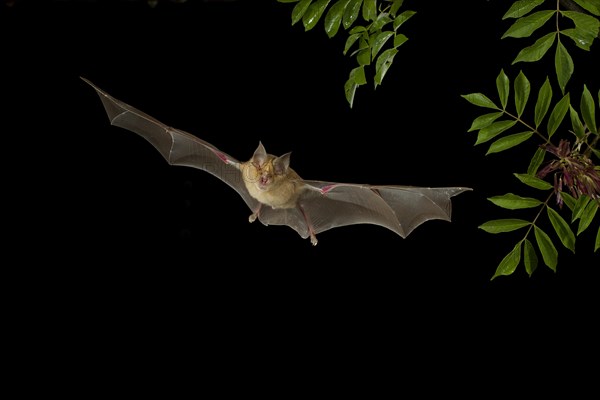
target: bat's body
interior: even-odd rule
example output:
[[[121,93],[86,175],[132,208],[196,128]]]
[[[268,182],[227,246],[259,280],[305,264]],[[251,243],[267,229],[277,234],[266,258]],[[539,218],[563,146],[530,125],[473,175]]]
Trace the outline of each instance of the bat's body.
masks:
[[[229,185],[241,196],[251,210],[250,221],[260,220],[265,225],[287,225],[296,230],[301,237],[310,238],[313,245],[317,244],[316,234],[332,228],[354,224],[369,223],[386,227],[404,238],[414,229],[427,220],[438,219],[451,221],[451,197],[471,189],[463,187],[428,188],[408,186],[377,186],[303,180],[290,166],[290,153],[277,157],[267,153],[261,142],[249,161],[240,162],[206,142],[186,132],[172,128],[142,112],[112,97],[87,80],[81,78],[95,89],[103,103],[111,124],[133,131],[148,140],[165,158],[169,164],[193,167],[209,172]]]

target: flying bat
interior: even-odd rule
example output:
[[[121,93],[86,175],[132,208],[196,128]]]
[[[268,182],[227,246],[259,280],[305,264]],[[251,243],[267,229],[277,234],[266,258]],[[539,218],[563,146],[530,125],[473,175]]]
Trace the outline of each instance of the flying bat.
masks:
[[[404,238],[420,225],[429,220],[451,220],[451,197],[472,189],[465,187],[439,187],[435,188],[394,185],[387,186],[304,180],[290,167],[290,152],[280,156],[269,155],[261,142],[249,161],[241,162],[192,134],[171,127],[113,97],[82,77],[84,81],[93,87],[99,96],[108,115],[111,125],[124,128],[140,135],[152,144],[170,164],[192,167],[206,171],[226,183],[239,194],[251,210],[250,223],[258,220],[265,225],[286,225],[292,228],[304,239],[309,238],[313,246],[318,242],[316,235],[329,229],[356,224],[374,224],[387,228]]]

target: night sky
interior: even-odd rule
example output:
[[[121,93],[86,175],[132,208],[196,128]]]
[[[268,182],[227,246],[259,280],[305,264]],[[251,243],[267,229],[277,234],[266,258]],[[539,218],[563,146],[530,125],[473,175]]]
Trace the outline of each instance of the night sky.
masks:
[[[383,352],[403,334],[407,343],[429,336],[432,352],[447,351],[450,358],[458,356],[454,334],[468,345],[471,335],[489,348],[507,338],[535,342],[545,331],[557,343],[574,341],[556,334],[557,327],[568,326],[571,332],[590,332],[591,315],[599,309],[599,255],[592,252],[597,220],[577,245],[577,255],[570,254],[553,235],[560,255],[556,274],[541,263],[530,279],[521,264],[513,275],[489,281],[500,261],[512,248],[522,233],[497,237],[476,228],[486,220],[514,216],[492,205],[486,198],[512,191],[529,194],[511,174],[526,171],[534,142],[512,152],[485,157],[486,147],[474,147],[476,133],[466,133],[473,119],[485,111],[469,104],[459,95],[481,91],[496,100],[495,79],[502,67],[513,79],[522,67],[536,90],[545,78],[526,65],[510,65],[519,49],[530,42],[499,38],[510,24],[500,19],[508,6],[498,1],[445,2],[405,2],[418,13],[400,29],[410,38],[402,47],[383,83],[374,91],[371,84],[359,88],[352,110],[345,101],[343,85],[355,61],[342,54],[346,34],[328,40],[321,23],[311,32],[290,23],[292,5],[266,1],[160,3],[152,9],[143,1],[100,2],[68,1],[31,2],[24,0],[11,7],[1,4],[0,31],[3,38],[3,91],[8,101],[3,129],[10,136],[8,153],[18,194],[12,197],[19,203],[15,238],[29,250],[20,256],[33,262],[27,280],[46,289],[42,301],[31,306],[41,318],[56,310],[54,322],[81,318],[83,327],[97,326],[100,332],[123,331],[130,341],[160,342],[160,333],[186,350],[199,334],[243,352],[255,345],[269,348],[294,342],[298,352],[324,342],[343,355],[343,341],[358,342],[362,333]],[[428,221],[404,239],[381,227],[361,224],[320,233],[316,248],[289,228],[246,222],[250,211],[234,191],[204,171],[170,166],[148,142],[131,132],[110,126],[98,95],[78,77],[86,77],[113,96],[174,127],[194,134],[240,160],[249,159],[260,140],[276,156],[292,150],[292,166],[303,178],[341,182],[427,186],[467,186],[475,190],[453,197],[453,222]],[[584,81],[595,95],[600,85],[599,76],[586,73],[599,65],[596,42],[590,53],[571,47],[576,69],[571,88],[578,91]],[[547,67],[547,74],[553,74],[552,59],[546,56]]]

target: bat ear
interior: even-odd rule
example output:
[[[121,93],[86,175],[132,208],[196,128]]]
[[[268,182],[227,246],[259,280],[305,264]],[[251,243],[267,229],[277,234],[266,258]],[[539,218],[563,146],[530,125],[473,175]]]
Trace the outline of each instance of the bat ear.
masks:
[[[291,152],[287,153],[274,159],[273,163],[275,171],[278,174],[282,174],[286,173],[289,167],[290,163]]]
[[[265,149],[261,142],[259,140],[259,144],[252,157],[252,161],[256,162],[260,165],[264,164],[265,163],[267,158],[267,154]]]

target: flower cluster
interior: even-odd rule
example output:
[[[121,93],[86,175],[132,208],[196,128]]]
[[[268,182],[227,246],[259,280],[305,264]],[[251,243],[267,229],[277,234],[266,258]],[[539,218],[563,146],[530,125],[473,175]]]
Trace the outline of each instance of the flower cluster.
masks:
[[[561,194],[563,191],[563,186],[567,188],[572,196],[576,198],[582,195],[586,195],[592,199],[600,202],[600,171],[598,167],[594,165],[591,159],[586,155],[579,152],[578,148],[571,148],[570,142],[562,139],[557,147],[551,144],[545,144],[545,150],[557,157],[557,159],[553,160],[538,172],[538,177],[543,179],[549,174],[554,172],[554,189],[557,199],[557,204],[562,207],[563,201]]]

